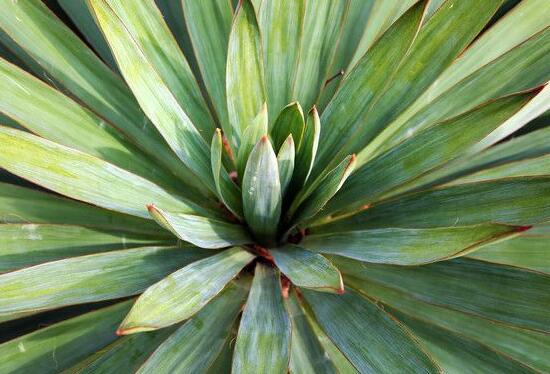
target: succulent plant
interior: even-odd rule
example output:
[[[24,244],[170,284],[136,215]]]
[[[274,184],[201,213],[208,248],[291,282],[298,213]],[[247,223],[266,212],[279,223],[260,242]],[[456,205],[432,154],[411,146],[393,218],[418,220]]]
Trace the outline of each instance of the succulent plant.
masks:
[[[547,111],[550,107],[550,3],[546,0],[182,0],[0,0],[0,169],[0,340],[0,373],[371,373],[489,373],[550,372],[550,130]]]

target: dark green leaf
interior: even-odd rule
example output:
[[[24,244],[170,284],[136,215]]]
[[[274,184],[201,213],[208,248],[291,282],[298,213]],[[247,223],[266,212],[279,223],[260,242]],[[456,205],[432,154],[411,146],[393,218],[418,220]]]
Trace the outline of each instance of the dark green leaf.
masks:
[[[296,149],[300,148],[305,127],[303,112],[299,102],[292,102],[282,109],[274,123],[271,130],[271,135],[274,145],[274,150],[279,150],[290,134],[293,138],[296,145]]]

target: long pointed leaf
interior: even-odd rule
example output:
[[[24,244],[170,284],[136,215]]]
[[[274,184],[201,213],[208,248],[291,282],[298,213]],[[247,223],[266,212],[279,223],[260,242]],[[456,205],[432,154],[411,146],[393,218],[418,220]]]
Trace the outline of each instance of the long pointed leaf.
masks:
[[[230,122],[233,128],[230,134],[232,145],[237,146],[240,138],[244,133],[245,129],[250,125],[261,108],[262,104],[266,102],[263,61],[261,50],[261,38],[255,12],[250,0],[241,0],[234,19],[229,40],[226,76],[227,98],[227,104]]]
[[[358,231],[350,231],[306,236],[300,245],[315,252],[328,253],[372,263],[382,263],[404,265],[418,265],[448,259],[455,256],[463,255],[489,242],[507,238],[520,232],[526,228],[522,227],[490,224],[483,225],[426,229],[407,229],[393,228]]]
[[[0,273],[64,258],[72,257],[101,252],[162,243],[163,239],[128,232],[109,230],[101,230],[69,225],[31,224],[0,224],[0,266]],[[169,240],[164,242],[169,245],[175,243]]]
[[[254,259],[254,255],[240,248],[236,247],[193,263],[173,273],[147,289],[137,300],[132,309],[119,328],[119,334],[126,334],[154,330],[171,325],[191,317],[200,310],[212,299],[239,273],[241,269]]]
[[[212,254],[206,250],[159,247],[143,247],[135,249],[116,251],[72,258],[47,263],[0,275],[0,314],[24,311],[50,309],[75,304],[118,298],[137,294],[179,267]]]
[[[282,374],[287,372],[289,362],[291,331],[290,320],[283,301],[280,283],[277,271],[257,263],[251,290],[242,316],[234,351],[232,373],[267,373]]]
[[[281,211],[282,198],[280,181],[277,160],[269,140],[265,135],[258,143],[253,150],[250,155],[243,178],[242,189],[244,214],[247,222],[254,235],[260,240],[269,242],[273,240],[277,232]]]
[[[242,181],[249,156],[254,147],[262,137],[268,135],[268,112],[266,103],[264,103],[258,113],[250,123],[246,127],[241,137],[241,142],[238,149],[237,158],[237,172],[240,181]]]
[[[246,297],[249,287],[249,281],[236,281],[229,284],[219,295],[175,332],[158,348],[138,371],[138,373],[164,373],[187,372],[193,373],[204,372],[211,366],[219,354],[230,335],[233,323],[241,309]],[[139,336],[144,334],[136,334]]]
[[[3,145],[0,157],[0,166],[13,173],[47,188],[76,199],[91,203],[99,206],[144,218],[149,218],[144,206],[154,201],[161,206],[169,206],[185,212],[194,211],[189,205],[173,197],[156,185],[140,177],[97,158],[43,139],[25,132],[0,127],[0,141]]]
[[[175,213],[160,209],[153,205],[149,205],[148,208],[150,214],[159,224],[169,230],[181,239],[202,248],[220,248],[243,244],[251,243],[252,241],[242,225],[228,223],[220,220],[216,220],[194,215]]]
[[[293,174],[295,162],[295,144],[293,140],[292,134],[290,134],[286,140],[280,148],[278,153],[277,158],[279,173],[281,188],[281,195],[284,197],[287,190],[291,182]]]
[[[271,249],[270,253],[273,257],[275,263],[280,270],[289,278],[292,283],[298,287],[310,288],[318,291],[336,293],[344,293],[344,287],[342,278],[337,268],[332,265],[331,262],[321,255],[317,254],[299,246],[289,244],[279,248]]]
[[[283,108],[278,115],[271,129],[271,136],[273,140],[275,150],[279,150],[283,143],[291,133],[293,137],[298,150],[300,148],[305,128],[304,116],[303,113],[302,108],[298,102],[293,102]]]
[[[210,152],[205,138],[209,141],[212,134],[202,135],[194,125],[188,115],[181,106],[175,94],[138,42],[125,26],[123,22],[104,0],[90,0],[94,16],[99,24],[109,44],[122,73],[143,110],[155,125],[166,141],[187,167],[193,171],[212,192],[216,192],[210,167]]]
[[[312,309],[317,321],[342,352],[360,372],[417,372],[436,373],[440,371],[431,359],[405,329],[387,314],[384,310],[354,291],[349,290],[343,295],[334,295],[304,290],[303,293],[306,300]]]
[[[38,330],[34,332],[17,338],[0,345],[0,356],[4,359],[0,360],[0,370],[5,373],[12,372],[23,372],[30,373],[37,372],[49,374],[54,374],[77,363],[90,354],[114,341],[117,337],[114,332],[119,322],[131,305],[131,301],[126,301],[55,324]]]

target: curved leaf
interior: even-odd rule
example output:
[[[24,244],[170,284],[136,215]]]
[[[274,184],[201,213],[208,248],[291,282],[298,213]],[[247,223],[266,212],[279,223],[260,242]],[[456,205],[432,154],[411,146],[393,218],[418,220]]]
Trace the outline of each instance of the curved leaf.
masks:
[[[191,317],[200,310],[224,288],[241,270],[245,266],[253,260],[255,256],[240,248],[236,247],[221,252],[216,255],[194,262],[162,279],[157,283],[151,286],[140,296],[119,328],[118,334],[128,334],[159,329],[176,323]]]
[[[277,160],[280,180],[281,188],[281,194],[283,198],[291,182],[293,174],[295,162],[295,144],[293,140],[292,134],[290,134],[286,140],[280,148],[277,156]]]
[[[179,238],[202,248],[220,248],[243,244],[251,243],[252,241],[242,225],[228,223],[224,221],[211,219],[199,216],[193,215],[169,212],[161,209],[153,205],[148,205],[149,214],[161,225],[173,233]]]
[[[296,245],[288,244],[282,247],[271,249],[269,252],[278,268],[289,278],[292,283],[298,287],[310,288],[319,291],[335,293],[344,293],[344,287],[342,278],[338,270],[331,262],[321,255],[315,253]]]

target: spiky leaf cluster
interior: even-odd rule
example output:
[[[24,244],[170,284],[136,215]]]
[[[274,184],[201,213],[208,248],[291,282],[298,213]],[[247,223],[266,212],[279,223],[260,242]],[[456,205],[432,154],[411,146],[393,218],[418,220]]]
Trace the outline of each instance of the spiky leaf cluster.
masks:
[[[0,373],[46,373],[321,373],[550,372],[550,225],[550,130],[547,111],[550,107],[550,4],[545,0],[502,1],[498,0],[109,0],[0,0],[0,190]]]

